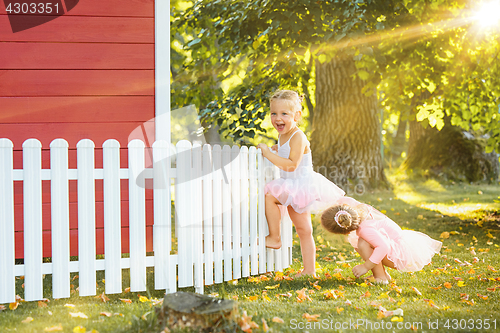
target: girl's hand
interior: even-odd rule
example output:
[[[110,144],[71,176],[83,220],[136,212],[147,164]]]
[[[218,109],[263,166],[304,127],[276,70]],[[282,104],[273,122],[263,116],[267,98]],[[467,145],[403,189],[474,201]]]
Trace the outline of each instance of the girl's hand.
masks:
[[[266,145],[262,143],[259,143],[257,146],[257,148],[262,150],[263,157],[266,153],[270,152],[269,147]]]
[[[353,273],[356,278],[358,278],[367,273],[370,270],[363,264],[359,264],[361,265],[356,265],[352,270]]]
[[[278,150],[278,145],[276,144],[272,146],[271,149],[272,150],[277,152]]]

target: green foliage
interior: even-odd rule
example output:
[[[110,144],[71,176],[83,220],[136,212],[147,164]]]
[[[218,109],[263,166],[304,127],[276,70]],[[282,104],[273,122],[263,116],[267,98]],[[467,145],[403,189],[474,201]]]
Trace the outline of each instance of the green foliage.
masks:
[[[277,88],[292,88],[306,94],[308,112],[313,113],[315,79],[313,74],[316,62],[324,63],[341,56],[354,58],[358,69],[357,76],[365,82],[364,93],[371,94],[376,89],[386,117],[401,113],[403,120],[417,119],[439,129],[443,127],[443,116],[450,116],[453,124],[468,130],[482,130],[489,135],[487,149],[500,151],[499,104],[500,89],[499,34],[500,28],[479,30],[473,16],[478,4],[464,0],[407,0],[403,1],[345,0],[314,1],[310,0],[278,1],[263,0],[247,1],[218,0],[214,1],[200,0],[184,12],[175,12],[172,28],[174,37],[183,47],[175,56],[183,59],[182,68],[177,70],[172,85],[172,100],[175,107],[194,104],[201,110],[202,123],[208,126],[215,124],[234,139],[250,138],[266,132],[261,123],[266,114],[269,95]]]

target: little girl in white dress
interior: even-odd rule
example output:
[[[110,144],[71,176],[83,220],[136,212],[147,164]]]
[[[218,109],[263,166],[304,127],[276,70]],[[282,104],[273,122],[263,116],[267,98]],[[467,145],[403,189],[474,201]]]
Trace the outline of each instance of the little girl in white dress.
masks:
[[[345,194],[343,190],[320,174],[313,171],[312,158],[309,142],[303,132],[297,127],[297,123],[300,118],[302,109],[301,105],[302,99],[296,92],[288,90],[277,91],[270,99],[271,122],[279,134],[278,145],[273,146],[272,150],[277,150],[278,154],[273,154],[266,145],[260,144],[256,147],[261,149],[263,156],[280,169],[280,177],[268,183],[265,188],[266,196],[266,217],[269,228],[269,234],[266,238],[266,247],[277,249],[281,247],[280,225],[281,219],[280,206],[286,207],[300,240],[304,269],[297,275],[315,275],[315,245],[312,233],[311,212],[320,210],[329,206],[339,198]]]

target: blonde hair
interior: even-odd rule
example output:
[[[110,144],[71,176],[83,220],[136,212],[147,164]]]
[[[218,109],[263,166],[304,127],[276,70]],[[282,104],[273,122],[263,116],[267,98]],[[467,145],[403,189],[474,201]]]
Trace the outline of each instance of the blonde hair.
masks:
[[[274,100],[278,100],[279,99],[288,101],[291,108],[294,112],[301,111],[302,111],[302,104],[304,96],[305,95],[299,95],[296,91],[290,90],[278,90],[274,92],[274,93],[270,98],[270,102]]]
[[[339,234],[347,234],[354,230],[358,229],[360,224],[364,219],[364,215],[362,212],[347,205],[336,205],[327,209],[322,213],[321,218],[321,223],[324,228],[328,231],[332,233]]]

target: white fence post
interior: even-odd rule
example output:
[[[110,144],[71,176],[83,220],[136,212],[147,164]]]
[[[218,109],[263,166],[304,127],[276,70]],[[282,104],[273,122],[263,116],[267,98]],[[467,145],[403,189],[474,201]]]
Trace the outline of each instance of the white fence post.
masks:
[[[109,139],[103,143],[103,189],[104,211],[104,226],[105,248],[105,291],[107,294],[122,293],[121,245],[121,209],[120,186],[120,145],[118,141],[113,139]]]
[[[264,159],[260,150],[257,152],[258,172],[257,170],[258,178],[258,228],[259,236],[258,234],[259,242],[258,246],[259,252],[259,273],[267,273],[266,260],[266,254],[265,237],[268,233],[268,229],[265,214],[265,199],[264,188],[266,183],[265,180],[265,168]]]
[[[191,176],[192,194],[192,207],[197,207],[192,210],[192,225],[190,226],[193,248],[194,280],[195,292],[203,294],[203,234],[203,203],[202,178],[202,152],[201,145],[194,143],[192,150],[192,172]]]
[[[222,170],[224,178],[222,181],[222,208],[223,216],[222,214],[223,232],[223,249],[224,271],[224,280],[227,281],[232,280],[232,257],[233,255],[231,245],[232,241],[231,208],[231,175],[232,177],[231,168],[231,148],[227,145],[225,145],[222,150]]]
[[[244,145],[240,151],[240,176],[241,180],[240,187],[240,198],[241,206],[240,204],[241,216],[241,245],[242,243],[241,252],[242,276],[247,278],[250,274],[249,266],[250,248],[249,219],[249,187],[248,152],[248,148]]]
[[[231,150],[231,172],[232,176],[231,187],[231,201],[232,233],[231,231],[233,252],[233,263],[232,267],[233,279],[237,279],[241,278],[241,198],[241,192],[240,177],[241,173],[240,164],[240,149],[238,146],[234,145]]]
[[[144,170],[145,166],[144,143],[140,140],[131,140],[128,145],[129,182],[129,234],[130,256],[130,287],[132,292],[142,291],[146,291],[146,236],[145,229],[146,225],[145,218],[145,189],[138,184],[137,179],[140,173]]]
[[[95,210],[95,182],[94,169],[95,165],[94,144],[91,140],[83,139],[77,143],[78,194],[78,238],[79,270],[79,295],[82,296],[96,295],[96,269],[95,265],[96,255],[96,241],[95,237],[96,233]]]
[[[258,240],[258,218],[260,218],[258,211],[258,200],[259,198],[256,184],[258,179],[257,164],[257,151],[256,147],[251,146],[249,150],[249,192],[250,200],[249,204],[250,232],[250,247],[251,269],[251,275],[255,275],[259,273],[258,256],[259,251]]]
[[[7,139],[0,139],[0,190],[2,194],[2,198],[0,201],[0,289],[0,303],[11,303],[15,301],[15,261],[14,204],[13,177],[13,143]]]
[[[68,142],[63,139],[57,139],[52,141],[50,145],[51,205],[52,266],[52,286],[54,298],[63,298],[70,297],[70,272],[69,265],[70,261],[69,214],[69,191],[68,168]]]
[[[223,180],[222,171],[222,152],[220,144],[213,147],[212,160],[214,173],[213,174],[213,212],[214,220],[213,218],[214,240],[214,259],[215,283],[223,283],[223,226],[222,217],[223,213],[222,202],[222,184]]]
[[[42,238],[42,193],[41,170],[41,142],[35,139],[28,139],[23,144],[23,175],[24,179],[23,188],[24,203],[23,201],[24,213],[24,256],[25,278],[25,300],[28,301],[43,299],[42,255],[43,251]]]
[[[174,265],[172,268],[170,257],[172,242],[171,215],[170,169],[171,165],[170,152],[170,144],[165,141],[156,141],[153,145],[153,169],[154,213],[153,241],[155,266],[155,289],[165,289],[168,294],[176,291],[176,269]]]
[[[203,214],[203,226],[204,230],[203,234],[204,254],[204,264],[205,272],[204,276],[205,280],[205,285],[209,285],[213,284],[214,266],[213,243],[214,234],[213,225],[213,212],[212,205],[213,201],[212,182],[213,169],[212,164],[211,146],[206,143],[203,147],[202,168],[203,166],[202,175],[202,179],[203,195],[202,200],[203,208],[202,206]]]
[[[199,209],[199,207],[195,207],[196,203],[193,203],[191,189],[191,171],[192,167],[191,160],[191,145],[189,141],[182,140],[177,143],[177,164],[176,199],[176,209],[178,232],[178,287],[183,287],[193,286],[193,267],[192,234],[190,234],[190,228],[193,223],[193,209]]]

